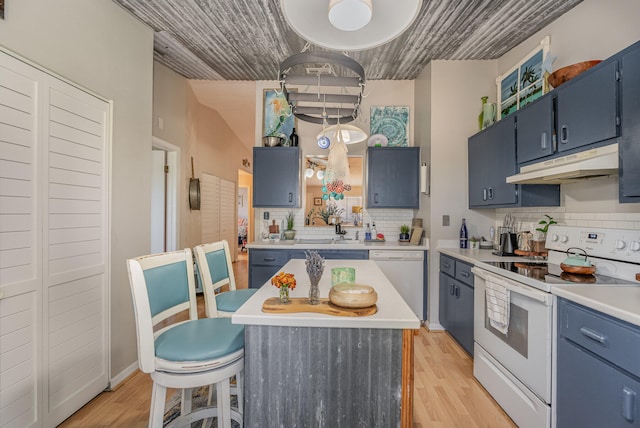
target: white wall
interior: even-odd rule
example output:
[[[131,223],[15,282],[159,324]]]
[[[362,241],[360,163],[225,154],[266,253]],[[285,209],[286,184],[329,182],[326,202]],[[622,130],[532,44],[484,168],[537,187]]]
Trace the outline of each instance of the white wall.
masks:
[[[149,214],[150,206],[152,61],[153,32],[110,0],[81,1],[77,0],[48,1],[44,0],[7,1],[5,19],[0,22],[0,43],[7,48],[40,65],[108,99],[113,101],[111,247],[111,375],[120,373],[137,359],[134,321],[125,259],[149,252],[150,236]]]
[[[431,187],[430,203],[425,207],[430,211],[425,219],[430,240],[428,308],[428,321],[433,328],[438,321],[438,277],[439,255],[436,250],[442,240],[456,240],[462,219],[466,217],[469,235],[488,235],[489,226],[494,223],[494,210],[468,210],[468,183],[467,138],[478,131],[478,117],[480,110],[482,96],[488,95],[495,100],[495,85],[489,77],[497,75],[496,61],[433,61],[418,77],[421,99],[418,103],[421,110],[429,111],[430,130],[420,130],[428,133],[430,142]],[[450,226],[443,226],[443,215],[448,215],[450,219]],[[430,109],[422,104],[426,102],[430,105]],[[430,95],[428,101],[421,98]]]

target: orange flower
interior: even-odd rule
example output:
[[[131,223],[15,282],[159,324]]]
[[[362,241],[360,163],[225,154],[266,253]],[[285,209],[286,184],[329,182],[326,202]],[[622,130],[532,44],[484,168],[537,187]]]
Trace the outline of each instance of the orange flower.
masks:
[[[296,281],[294,275],[290,273],[280,272],[271,279],[271,284],[279,288],[283,287],[287,287],[292,290],[296,287]]]

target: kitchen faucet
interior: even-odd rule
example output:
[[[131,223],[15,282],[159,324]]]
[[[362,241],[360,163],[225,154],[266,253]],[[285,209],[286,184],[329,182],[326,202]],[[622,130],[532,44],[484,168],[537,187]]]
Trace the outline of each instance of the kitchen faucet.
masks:
[[[348,232],[342,228],[341,223],[336,223],[335,226],[335,233],[340,236],[340,240],[344,239],[344,235]]]

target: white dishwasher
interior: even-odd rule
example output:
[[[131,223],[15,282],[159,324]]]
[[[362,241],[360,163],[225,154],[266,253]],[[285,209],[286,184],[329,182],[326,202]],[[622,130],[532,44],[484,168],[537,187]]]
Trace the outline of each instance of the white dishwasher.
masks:
[[[391,282],[402,297],[421,321],[425,320],[425,314],[426,304],[425,300],[424,269],[424,251],[416,250],[369,250],[369,259],[376,263]]]

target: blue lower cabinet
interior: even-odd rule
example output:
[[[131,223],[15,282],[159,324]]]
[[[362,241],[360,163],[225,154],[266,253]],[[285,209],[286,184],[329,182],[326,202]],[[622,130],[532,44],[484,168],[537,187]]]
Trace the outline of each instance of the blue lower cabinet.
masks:
[[[560,298],[558,310],[557,375],[557,396],[555,408],[558,428],[591,428],[640,427],[640,380],[634,373],[638,373],[638,348],[640,344],[640,328]]]

